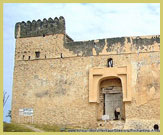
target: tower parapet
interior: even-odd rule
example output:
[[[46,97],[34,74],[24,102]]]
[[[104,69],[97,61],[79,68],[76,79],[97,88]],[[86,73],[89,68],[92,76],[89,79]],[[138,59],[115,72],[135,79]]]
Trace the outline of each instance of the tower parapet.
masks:
[[[36,21],[36,20],[24,22],[24,21],[16,23],[15,28],[15,38],[20,38],[33,37],[49,35],[58,34],[65,34],[65,20],[63,16],[58,17],[60,18],[55,17],[54,19],[50,18],[48,20],[44,18],[42,22],[40,19]]]

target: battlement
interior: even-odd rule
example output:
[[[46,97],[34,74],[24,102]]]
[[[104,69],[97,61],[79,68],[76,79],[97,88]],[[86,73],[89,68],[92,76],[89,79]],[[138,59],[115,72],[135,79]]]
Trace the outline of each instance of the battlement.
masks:
[[[42,22],[40,19],[36,21],[36,20],[24,22],[24,21],[16,23],[15,28],[15,38],[21,38],[32,37],[43,36],[57,34],[65,34],[65,20],[63,16],[58,17],[60,18],[55,17],[54,19],[50,18],[48,20],[44,18]]]

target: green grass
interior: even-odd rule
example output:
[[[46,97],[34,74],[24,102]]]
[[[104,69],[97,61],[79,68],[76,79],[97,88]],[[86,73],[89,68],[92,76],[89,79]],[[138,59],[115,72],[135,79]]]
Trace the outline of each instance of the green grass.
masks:
[[[37,125],[33,124],[34,127],[45,131],[46,132],[60,132],[60,127],[59,127],[55,125],[47,125],[43,124],[41,125]]]
[[[35,128],[42,130],[46,132],[66,132],[70,129],[79,129],[81,128],[67,127],[61,127],[54,125],[49,125],[43,124],[39,125],[35,124],[27,124],[30,125]],[[28,128],[24,127],[24,125],[22,125],[14,123],[5,123],[4,121],[3,125],[4,124],[3,128],[4,132],[34,132],[34,131]]]
[[[4,121],[3,126],[3,131],[6,132],[34,132],[34,131],[23,126],[18,124],[12,123],[5,123]]]
[[[36,128],[40,129],[46,132],[68,132],[68,130],[77,129],[82,129],[80,127],[76,128],[78,127],[68,127],[53,125],[48,125],[44,124],[40,125],[33,124],[32,126]]]

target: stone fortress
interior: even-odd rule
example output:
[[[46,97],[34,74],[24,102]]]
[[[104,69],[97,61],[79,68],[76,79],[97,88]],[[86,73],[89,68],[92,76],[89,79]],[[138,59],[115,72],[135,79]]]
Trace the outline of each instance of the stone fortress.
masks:
[[[153,129],[154,125],[160,125],[160,35],[144,36],[124,37],[112,38],[84,41],[75,41],[66,34],[65,23],[64,17],[54,18],[56,19],[48,18],[50,19],[37,20],[16,23],[15,28],[16,47],[15,54],[15,62],[13,83],[12,110],[12,122],[21,123],[48,124],[53,124],[61,126],[66,126],[82,128],[91,128],[93,129],[103,127],[110,129]],[[117,119],[115,121],[115,112],[118,112]],[[103,122],[105,118],[107,118],[107,123]]]

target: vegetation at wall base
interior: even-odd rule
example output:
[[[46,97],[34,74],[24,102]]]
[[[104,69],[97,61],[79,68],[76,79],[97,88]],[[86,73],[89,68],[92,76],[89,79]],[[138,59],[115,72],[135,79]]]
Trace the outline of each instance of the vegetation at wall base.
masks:
[[[30,129],[25,127],[22,125],[14,123],[9,123],[3,122],[3,131],[6,132],[34,132],[34,131]]]
[[[45,131],[46,132],[60,132],[60,130],[61,128],[55,125],[42,124],[42,125],[33,124],[34,127]]]

